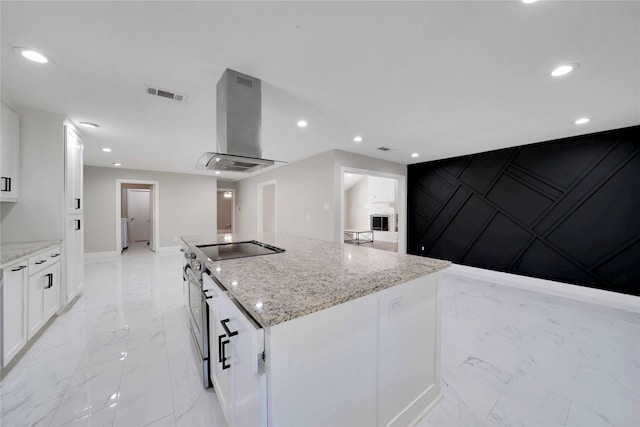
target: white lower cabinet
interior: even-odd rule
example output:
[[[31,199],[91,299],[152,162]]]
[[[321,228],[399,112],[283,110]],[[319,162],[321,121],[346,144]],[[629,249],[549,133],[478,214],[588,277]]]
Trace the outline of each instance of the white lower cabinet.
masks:
[[[21,262],[14,264],[3,269],[3,296],[2,300],[3,334],[3,367],[6,366],[27,343],[27,280],[28,263],[26,259]]]
[[[412,426],[440,397],[440,348],[438,300],[441,273],[434,273],[408,282],[263,329],[241,309],[205,274],[205,286],[211,285],[209,304],[211,377],[228,426]]]
[[[30,258],[29,263],[28,296],[28,339],[31,339],[56,312],[59,308],[60,264],[59,260],[60,252],[59,247],[55,249]]]
[[[84,225],[84,219],[82,214],[76,215],[65,215],[65,237],[64,241],[65,253],[65,289],[61,296],[62,302],[66,306],[82,289],[84,282],[84,233],[83,229]]]
[[[3,274],[2,301],[2,354],[2,366],[6,367],[27,343],[56,313],[61,305],[59,297],[61,278],[61,251],[59,245],[54,247],[41,251],[32,256],[23,258],[15,263],[2,269]]]
[[[209,305],[210,368],[212,382],[226,420],[229,426],[250,427],[267,426],[266,413],[267,384],[262,362],[264,347],[264,330],[243,314],[230,298],[215,285],[208,293],[212,298],[208,299]]]

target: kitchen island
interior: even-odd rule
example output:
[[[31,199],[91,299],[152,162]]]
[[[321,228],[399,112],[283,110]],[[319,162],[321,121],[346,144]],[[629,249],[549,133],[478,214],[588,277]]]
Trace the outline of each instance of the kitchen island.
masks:
[[[440,397],[440,355],[438,292],[441,272],[450,262],[280,234],[258,234],[182,237],[184,244],[203,261],[204,287],[208,289],[211,378],[229,425],[270,425],[274,426],[323,425],[409,425],[418,420]],[[215,261],[205,258],[197,246],[241,241],[257,241],[286,250],[281,253]]]

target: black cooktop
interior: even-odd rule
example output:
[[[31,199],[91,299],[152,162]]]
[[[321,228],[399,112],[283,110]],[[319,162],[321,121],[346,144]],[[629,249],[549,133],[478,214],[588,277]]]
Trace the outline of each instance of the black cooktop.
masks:
[[[286,250],[253,240],[251,241],[235,242],[203,245],[197,245],[196,247],[201,251],[210,259],[214,261],[263,255],[281,253]]]

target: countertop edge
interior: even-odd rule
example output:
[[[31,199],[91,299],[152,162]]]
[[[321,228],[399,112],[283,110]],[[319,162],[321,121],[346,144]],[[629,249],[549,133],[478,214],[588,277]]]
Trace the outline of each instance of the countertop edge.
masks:
[[[0,257],[0,269],[3,269],[17,261],[23,258],[27,258],[39,252],[58,245],[62,245],[62,240],[44,240],[42,241],[12,242],[2,243],[0,246],[1,259]],[[7,254],[7,251],[17,251],[12,253]]]

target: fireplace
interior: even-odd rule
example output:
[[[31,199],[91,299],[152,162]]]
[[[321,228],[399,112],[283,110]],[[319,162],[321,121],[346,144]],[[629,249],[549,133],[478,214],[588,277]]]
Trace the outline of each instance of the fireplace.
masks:
[[[389,231],[389,215],[372,215],[370,216],[371,220],[371,230],[378,231]]]

